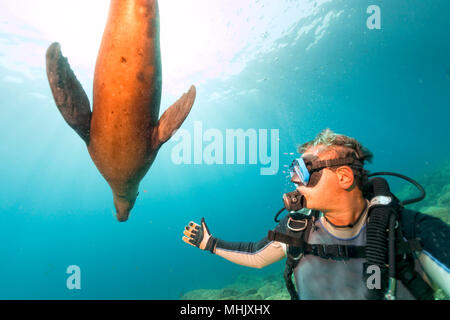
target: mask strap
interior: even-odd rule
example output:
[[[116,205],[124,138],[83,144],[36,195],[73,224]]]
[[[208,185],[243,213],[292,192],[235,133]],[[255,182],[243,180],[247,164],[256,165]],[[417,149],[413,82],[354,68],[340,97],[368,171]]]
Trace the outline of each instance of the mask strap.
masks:
[[[336,166],[350,165],[355,164],[362,165],[359,161],[352,157],[345,157],[347,158],[342,158],[326,160],[316,161],[312,164],[311,169],[311,170],[315,170],[321,168],[331,167]]]

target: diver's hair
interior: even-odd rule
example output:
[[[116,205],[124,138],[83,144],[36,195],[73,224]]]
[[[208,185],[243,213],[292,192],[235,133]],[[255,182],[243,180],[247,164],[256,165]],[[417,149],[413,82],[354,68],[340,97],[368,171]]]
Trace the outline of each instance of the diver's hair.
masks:
[[[298,148],[298,152],[302,154],[308,149],[319,146],[324,147],[317,153],[324,154],[333,151],[337,156],[337,158],[344,158],[349,156],[353,156],[360,161],[363,167],[365,161],[372,162],[373,156],[372,152],[361,144],[355,139],[341,134],[337,134],[328,128],[322,131],[312,140],[303,144]],[[362,168],[364,167],[358,168],[352,166],[358,188],[361,190],[367,181],[367,172]]]

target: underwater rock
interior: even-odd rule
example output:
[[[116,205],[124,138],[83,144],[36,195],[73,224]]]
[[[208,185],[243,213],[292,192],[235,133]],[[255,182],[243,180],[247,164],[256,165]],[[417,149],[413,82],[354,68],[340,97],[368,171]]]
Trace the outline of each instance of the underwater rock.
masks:
[[[443,189],[438,200],[438,204],[443,207],[450,208],[450,181]]]
[[[196,289],[198,290],[193,290],[186,293],[182,295],[180,299],[183,300],[220,300],[221,290],[207,289]]]
[[[420,210],[419,211],[423,213],[431,215],[431,216],[439,218],[446,223],[450,225],[450,211],[449,207],[448,207],[429,206],[431,207],[426,207]]]
[[[237,296],[239,295],[239,291],[236,290],[231,288],[225,288],[221,290],[220,289],[219,296],[221,298],[223,298]]]
[[[190,291],[181,296],[180,300],[289,300],[290,298],[289,294],[284,286],[283,275],[282,273],[270,274],[264,277],[244,275],[240,275],[236,278],[235,282],[224,288],[220,289],[200,289]]]
[[[278,288],[270,283],[268,283],[266,284],[260,288],[259,288],[258,292],[261,296],[268,297],[269,297],[278,292],[279,292],[280,288]]]
[[[248,290],[243,294],[248,296],[252,295],[256,294],[259,292],[255,289],[253,288],[249,290]]]
[[[424,200],[414,204],[405,207],[439,218],[449,225],[450,223],[450,162],[449,162],[431,170],[418,179],[418,182],[425,188],[426,196]],[[417,190],[413,187],[408,185],[408,186],[401,190],[397,195],[401,200],[417,196]]]

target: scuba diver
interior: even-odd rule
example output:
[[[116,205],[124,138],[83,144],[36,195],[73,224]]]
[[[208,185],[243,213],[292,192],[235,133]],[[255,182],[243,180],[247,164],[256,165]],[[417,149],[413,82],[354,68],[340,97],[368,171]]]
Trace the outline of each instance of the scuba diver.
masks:
[[[185,227],[183,241],[191,245],[220,256],[232,262],[249,267],[260,268],[286,258],[284,277],[289,294],[293,300],[382,299],[434,299],[434,288],[439,287],[450,296],[450,227],[440,219],[404,208],[404,205],[419,201],[425,197],[424,189],[413,180],[399,174],[385,172],[370,174],[364,168],[364,162],[372,160],[373,154],[354,139],[325,129],[313,140],[299,147],[300,157],[293,162],[290,168],[291,180],[296,186],[296,190],[283,195],[284,205],[275,218],[279,224],[258,242],[229,242],[213,237],[202,217],[200,225],[192,222]],[[391,192],[385,179],[376,176],[388,174],[403,178],[414,184],[422,193],[421,197],[400,202]],[[281,220],[276,219],[284,209],[289,213]],[[292,274],[295,279],[295,286],[292,280]]]

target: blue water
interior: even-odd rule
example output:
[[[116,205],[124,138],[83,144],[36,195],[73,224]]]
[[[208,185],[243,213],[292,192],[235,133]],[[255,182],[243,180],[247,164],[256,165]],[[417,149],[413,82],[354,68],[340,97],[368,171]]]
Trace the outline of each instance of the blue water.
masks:
[[[227,77],[204,77],[200,74],[184,79],[181,90],[186,90],[191,83],[197,84],[197,98],[192,111],[182,128],[193,132],[194,121],[201,121],[204,129],[274,129],[279,129],[279,169],[277,175],[260,175],[261,164],[226,165],[186,164],[176,165],[171,160],[171,151],[177,143],[171,140],[163,146],[150,170],[141,183],[139,196],[128,222],[120,223],[115,220],[111,191],[91,160],[83,142],[64,122],[52,100],[45,74],[44,53],[50,41],[0,31],[0,257],[0,299],[178,299],[182,293],[193,289],[223,287],[241,273],[261,274],[282,270],[283,261],[262,270],[247,269],[187,245],[181,239],[184,226],[191,220],[199,222],[204,216],[214,236],[231,241],[255,241],[261,239],[274,225],[273,216],[282,205],[281,195],[294,188],[287,180],[283,165],[289,164],[298,145],[313,138],[322,129],[327,128],[356,138],[374,153],[374,162],[368,169],[400,172],[415,178],[449,160],[450,78],[450,39],[448,35],[449,2],[445,0],[425,1],[383,1],[348,0],[319,2],[314,13],[293,23],[287,32],[274,39],[270,37],[274,21],[284,22],[283,9],[278,16],[259,18],[258,25],[263,28],[266,21],[270,50],[256,50],[246,57],[243,69]],[[42,49],[42,65],[32,66],[33,76],[25,76],[23,68],[11,64],[8,49],[16,43],[32,43]],[[381,7],[381,30],[370,30],[366,27],[367,7],[373,3]],[[68,290],[66,269],[71,264],[81,268],[81,290]],[[161,112],[179,96],[165,85],[163,92]],[[82,76],[82,83],[92,102],[92,83]],[[3,26],[17,23],[17,16],[3,16]],[[331,11],[324,33],[310,48],[321,32],[318,28]],[[293,6],[285,14],[303,16],[302,8]],[[23,52],[25,63],[34,59],[35,52]],[[298,37],[299,29],[311,25],[311,30]],[[228,10],[221,18],[226,21],[235,19]],[[161,21],[172,13],[161,8]],[[270,1],[258,1],[255,6],[269,5]],[[257,44],[264,46],[266,38],[262,36]],[[230,60],[241,58],[239,50]],[[296,1],[279,2],[294,5]]]

